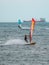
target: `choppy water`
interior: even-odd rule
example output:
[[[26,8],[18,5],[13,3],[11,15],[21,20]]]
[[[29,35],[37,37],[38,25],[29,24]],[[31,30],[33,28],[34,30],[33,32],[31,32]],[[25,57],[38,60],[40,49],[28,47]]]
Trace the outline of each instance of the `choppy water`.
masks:
[[[33,41],[37,42],[36,43],[36,45],[32,46],[33,45],[28,46],[30,45],[25,45],[25,41],[22,39],[24,39],[24,35],[27,34],[29,34],[29,30],[23,30],[19,29],[17,23],[0,23],[0,65],[49,65],[49,23],[45,22],[36,22],[35,30],[33,36]],[[29,22],[25,22],[21,25],[26,26],[30,26]]]

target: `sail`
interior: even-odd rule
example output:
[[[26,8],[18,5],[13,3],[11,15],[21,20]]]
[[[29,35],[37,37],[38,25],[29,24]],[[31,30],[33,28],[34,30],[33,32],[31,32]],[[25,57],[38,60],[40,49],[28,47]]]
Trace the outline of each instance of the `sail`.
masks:
[[[34,18],[32,18],[30,30],[30,43],[32,40],[32,36],[34,29],[35,26],[35,22]]]

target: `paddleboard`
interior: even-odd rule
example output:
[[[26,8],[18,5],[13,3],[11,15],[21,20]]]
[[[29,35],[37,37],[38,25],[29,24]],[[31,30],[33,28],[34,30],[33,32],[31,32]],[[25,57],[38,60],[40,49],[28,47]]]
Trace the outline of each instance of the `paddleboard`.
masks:
[[[26,45],[35,45],[36,43],[37,42],[33,42],[25,44]]]

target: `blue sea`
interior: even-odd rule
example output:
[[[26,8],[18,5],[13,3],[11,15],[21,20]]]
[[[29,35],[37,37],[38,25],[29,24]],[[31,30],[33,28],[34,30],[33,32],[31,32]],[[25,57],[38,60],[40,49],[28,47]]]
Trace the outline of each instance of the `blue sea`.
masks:
[[[9,22],[11,23],[7,22],[3,22],[1,23],[0,21],[0,65],[49,65],[49,23],[47,22],[36,22],[35,27],[35,29],[33,33],[33,41],[37,43],[34,45],[25,45],[26,42],[24,40],[24,35],[27,34],[29,35],[30,30],[22,30],[18,28],[18,23],[14,22]],[[23,22],[22,25],[24,27],[30,27],[30,22]]]

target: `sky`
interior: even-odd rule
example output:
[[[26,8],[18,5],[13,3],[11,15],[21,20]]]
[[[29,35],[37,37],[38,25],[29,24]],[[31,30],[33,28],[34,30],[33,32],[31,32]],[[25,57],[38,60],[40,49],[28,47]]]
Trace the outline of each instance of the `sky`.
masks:
[[[46,18],[47,21],[49,21],[49,0],[0,0],[0,22],[16,22],[18,18],[19,19],[26,20],[31,20],[33,18],[38,19],[42,18]]]

